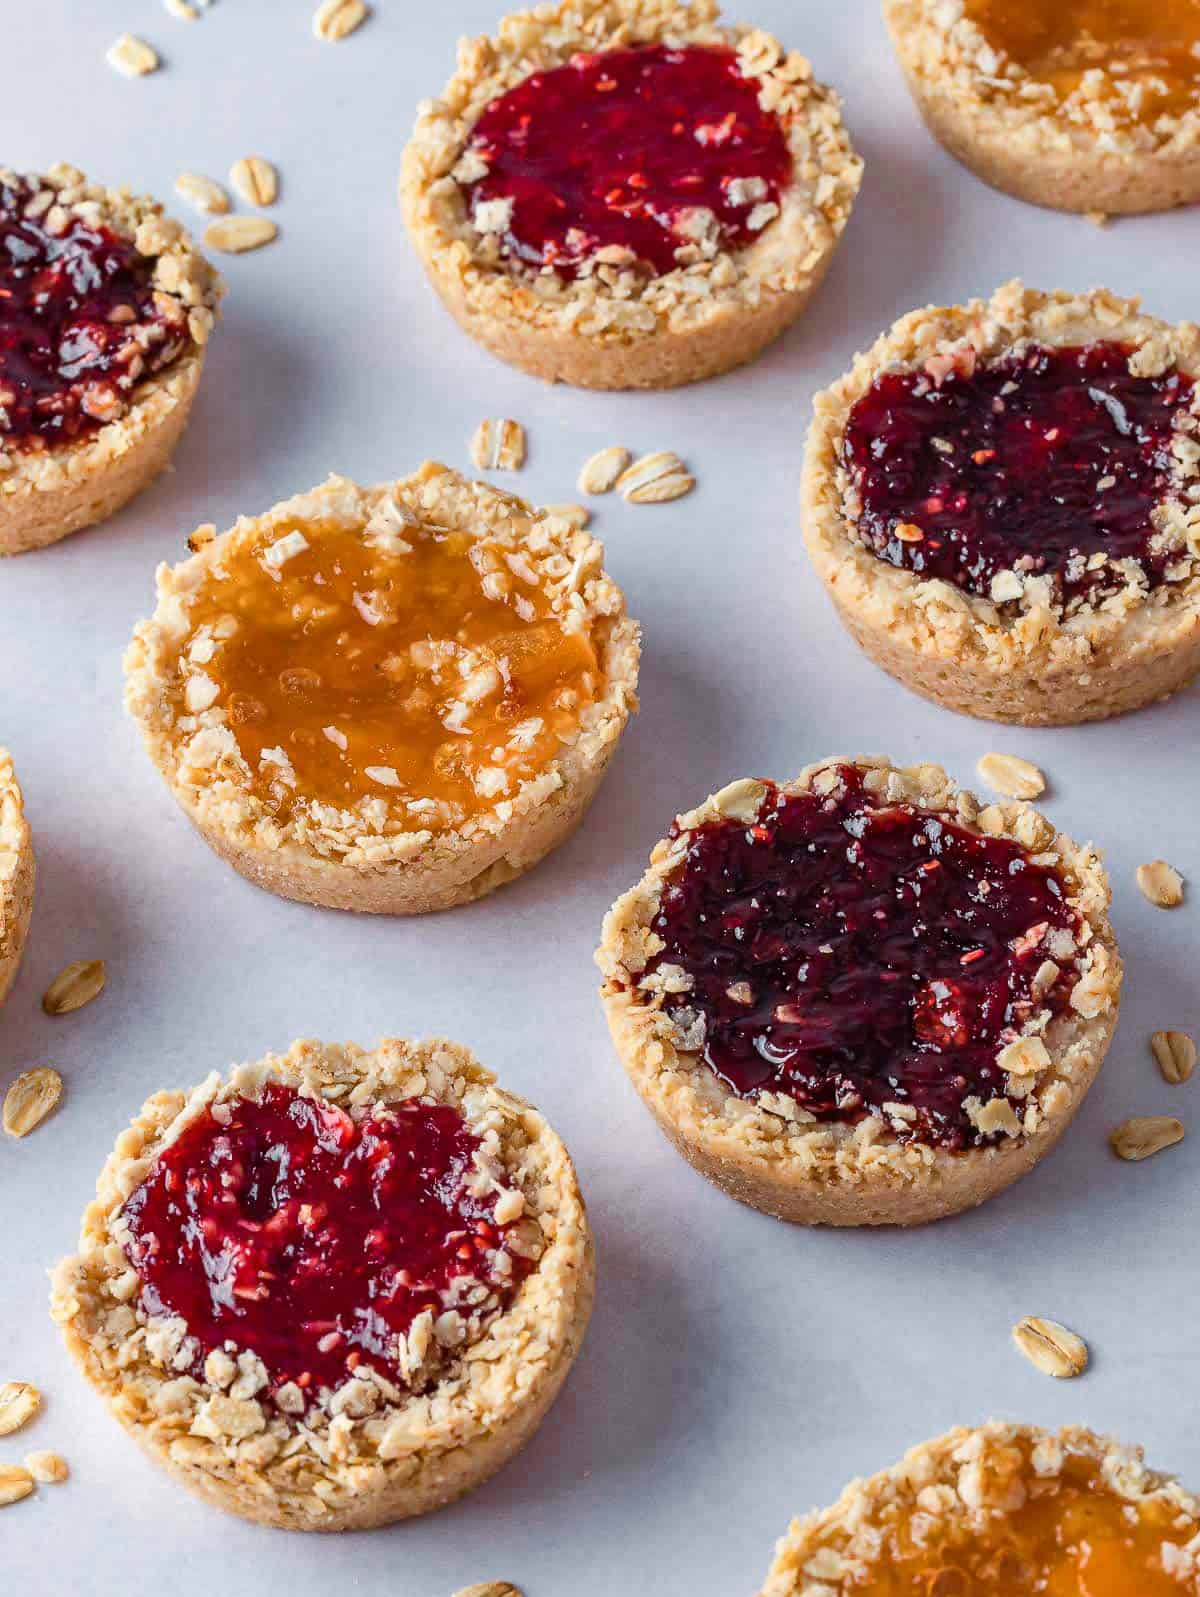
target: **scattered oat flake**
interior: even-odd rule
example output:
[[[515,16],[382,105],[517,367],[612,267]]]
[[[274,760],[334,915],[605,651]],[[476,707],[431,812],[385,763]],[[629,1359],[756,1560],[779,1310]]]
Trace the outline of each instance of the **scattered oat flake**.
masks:
[[[152,46],[135,36],[125,33],[120,36],[109,48],[106,54],[107,61],[114,69],[128,77],[139,77],[155,72],[160,65],[160,58]]]
[[[1025,1317],[1013,1327],[1012,1338],[1019,1351],[1041,1372],[1057,1379],[1066,1379],[1078,1376],[1088,1368],[1089,1356],[1086,1343],[1076,1334],[1057,1322],[1039,1317]]]
[[[544,512],[570,522],[575,527],[582,530],[588,526],[591,518],[591,512],[584,506],[573,503],[553,503],[543,506]]]
[[[195,21],[199,14],[195,6],[191,4],[189,0],[164,0],[165,9],[173,16],[180,20],[189,21]]]
[[[0,1464],[0,1507],[7,1506],[29,1496],[34,1489],[34,1481],[32,1475],[25,1469],[19,1466]]]
[[[629,464],[632,457],[629,451],[622,446],[608,446],[589,457],[580,470],[577,486],[581,494],[598,495],[611,491]]]
[[[343,39],[356,30],[368,17],[368,7],[360,0],[322,0],[313,17],[312,26],[314,35],[320,40],[327,42],[335,42]]]
[[[69,1477],[70,1471],[66,1460],[60,1455],[51,1451],[38,1451],[27,1456],[24,1461],[24,1466],[35,1481],[41,1484],[58,1484],[63,1482]]]
[[[254,250],[274,241],[278,234],[278,226],[272,221],[263,217],[247,216],[228,216],[209,224],[203,235],[204,244],[223,253],[237,254]]]
[[[0,1436],[7,1436],[19,1430],[35,1416],[41,1405],[41,1395],[38,1389],[29,1383],[20,1381],[9,1381],[0,1386]]]
[[[491,1581],[474,1584],[461,1590],[453,1597],[524,1597],[520,1589],[508,1581]]]
[[[641,457],[620,474],[616,485],[626,501],[635,504],[667,502],[679,498],[691,491],[695,484],[678,455],[668,451],[658,451]]]
[[[1046,783],[1043,773],[1034,764],[1016,756],[998,753],[987,753],[978,760],[977,769],[980,779],[990,787],[1004,796],[1020,800],[1030,800],[1038,797],[1045,791]]]
[[[1184,896],[1182,879],[1177,871],[1164,860],[1159,859],[1138,867],[1136,874],[1137,885],[1149,902],[1160,908],[1174,908],[1181,904]]]
[[[234,190],[245,203],[260,207],[271,206],[278,196],[278,172],[271,162],[260,156],[249,156],[236,161],[231,168],[229,177]]]
[[[526,455],[526,434],[521,424],[511,419],[486,419],[480,422],[472,438],[470,449],[472,461],[477,468],[485,470],[519,470],[524,463]]]
[[[106,966],[102,960],[74,961],[63,968],[49,985],[42,999],[42,1007],[47,1014],[57,1016],[77,1010],[97,998],[104,988],[106,980]]]
[[[48,1067],[37,1067],[19,1075],[8,1088],[3,1104],[3,1128],[8,1134],[22,1139],[31,1132],[54,1110],[62,1096],[63,1084],[58,1072]]]
[[[1194,1071],[1197,1060],[1197,1045],[1187,1033],[1171,1030],[1160,1030],[1153,1033],[1150,1040],[1150,1046],[1164,1079],[1170,1084],[1179,1084],[1188,1080]]]
[[[1127,1119],[1111,1133],[1109,1141],[1114,1152],[1123,1160],[1137,1162],[1149,1157],[1183,1140],[1186,1130],[1179,1119],[1169,1116],[1146,1116]]]
[[[175,182],[175,190],[185,201],[203,214],[222,215],[229,211],[230,203],[225,191],[212,179],[197,173],[186,171],[178,176]]]

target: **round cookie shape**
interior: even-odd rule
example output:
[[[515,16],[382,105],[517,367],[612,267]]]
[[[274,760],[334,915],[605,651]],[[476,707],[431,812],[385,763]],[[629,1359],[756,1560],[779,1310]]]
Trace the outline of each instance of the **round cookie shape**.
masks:
[[[386,1039],[371,1050],[306,1041],[185,1092],[160,1092],[147,1101],[108,1159],[83,1222],[79,1250],[54,1271],[51,1310],[81,1371],[148,1454],[190,1489],[226,1511],[278,1528],[323,1531],[371,1528],[442,1507],[491,1476],[531,1438],[561,1387],[584,1336],[594,1295],[594,1248],[574,1169],[562,1143],[535,1108],[495,1086],[495,1078],[457,1044]]]
[[[1200,335],[1192,324],[1170,325],[1102,289],[1079,296],[1033,291],[1014,281],[984,301],[914,311],[897,322],[836,384],[818,395],[806,450],[802,499],[806,546],[843,622],[871,659],[911,689],[948,708],[988,719],[1032,725],[1070,724],[1123,714],[1178,691],[1200,670],[1200,395]]]
[[[25,816],[22,792],[16,777],[11,756],[7,749],[0,747],[0,1005],[4,1001],[16,977],[23,951],[33,906],[35,865],[31,832]]]
[[[462,328],[497,356],[543,379],[602,389],[670,387],[712,376],[753,359],[800,314],[829,266],[859,188],[862,168],[841,121],[837,97],[814,80],[809,62],[760,30],[720,25],[716,0],[564,0],[504,18],[494,38],[480,37],[461,46],[457,71],[438,100],[424,103],[404,157],[400,195],[411,238],[435,288]]]
[[[1074,1425],[1056,1433],[1025,1425],[990,1422],[978,1428],[960,1428],[911,1449],[898,1465],[848,1485],[834,1505],[794,1520],[779,1544],[760,1597],[967,1597],[1009,1597],[1018,1592],[1085,1590],[1093,1597],[1173,1597],[1195,1590],[1200,1573],[1200,1502],[1172,1478],[1145,1466],[1142,1451]]]
[[[1188,0],[1136,0],[1118,5],[1106,0],[1074,0],[1051,8],[1030,0],[884,0],[883,10],[896,53],[925,124],[948,151],[993,187],[1035,204],[1066,211],[1121,214],[1164,210],[1200,200],[1200,71],[1197,67],[1200,21]]]
[[[154,200],[92,184],[75,168],[60,164],[45,174],[22,174],[0,168],[0,556],[39,548],[106,518],[153,480],[166,465],[187,423],[222,291],[220,279],[180,226]]]
[[[128,709],[141,726],[151,758],[210,845],[251,881],[285,897],[372,913],[412,914],[474,901],[523,873],[571,833],[590,804],[635,703],[640,638],[594,539],[567,521],[430,462],[410,477],[368,489],[337,477],[215,537],[205,529],[190,560],[160,571],[155,617],[139,625],[126,657]]]
[[[1026,1173],[1058,1141],[1092,1083],[1115,1029],[1122,967],[1107,916],[1108,882],[1094,850],[1071,843],[1026,803],[981,805],[932,764],[900,769],[877,757],[832,757],[782,785],[744,778],[677,820],[652,853],[646,876],[609,911],[597,957],[609,1027],[626,1072],[668,1137],[695,1168],[740,1201],[790,1222],[840,1225],[924,1223],[981,1203]]]

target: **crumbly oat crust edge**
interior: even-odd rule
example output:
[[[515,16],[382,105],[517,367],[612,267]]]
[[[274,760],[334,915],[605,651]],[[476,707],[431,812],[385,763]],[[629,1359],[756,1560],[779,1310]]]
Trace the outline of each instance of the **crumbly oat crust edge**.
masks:
[[[642,882],[617,900],[605,919],[596,961],[603,975],[602,996],[627,1069],[653,1084],[653,1095],[690,1141],[712,1155],[752,1162],[764,1172],[798,1171],[805,1182],[851,1189],[939,1180],[939,1170],[989,1155],[990,1147],[955,1153],[916,1141],[903,1142],[885,1120],[873,1115],[857,1123],[796,1121],[794,1103],[776,1095],[771,1109],[728,1092],[696,1055],[677,1047],[673,1027],[654,999],[637,985],[653,947],[649,930],[664,884],[681,855],[680,843],[665,839],[655,846]],[[1002,1131],[1001,1148],[1044,1133],[1060,1115],[1071,1114],[1078,1086],[1094,1069],[1098,1028],[1105,1043],[1119,999],[1122,966],[1108,919],[1109,883],[1096,850],[1060,834],[1028,802],[1000,801],[984,806],[932,763],[900,769],[881,756],[832,756],[805,768],[795,780],[779,784],[783,792],[811,791],[821,772],[844,762],[865,769],[883,797],[942,814],[970,831],[1012,838],[1041,860],[1060,869],[1074,890],[1068,898],[1080,914],[1086,946],[1080,950],[1072,1008],[1051,1020],[1043,1035],[1050,1059],[1025,1099],[1026,1110],[1014,1126],[1000,1096],[978,1110],[980,1129]],[[743,778],[677,819],[684,831],[721,816],[756,816],[763,791],[761,782]]]
[[[22,790],[17,780],[11,755],[6,748],[0,746],[0,1004],[6,994],[21,956],[32,902],[34,867],[32,837],[25,814]]]
[[[140,726],[149,755],[187,812],[200,824],[230,838],[236,845],[261,849],[281,858],[296,849],[306,858],[365,869],[422,869],[451,860],[533,818],[545,805],[557,803],[581,778],[607,759],[637,705],[636,690],[640,652],[640,628],[626,613],[624,595],[603,569],[604,547],[587,532],[484,483],[472,482],[439,463],[427,462],[411,476],[367,489],[334,475],[321,486],[280,503],[262,515],[240,518],[234,527],[173,568],[162,564],[157,571],[158,601],[153,617],[138,624],[125,656],[127,709]],[[548,559],[559,574],[540,573],[597,642],[606,674],[604,693],[581,717],[579,737],[542,774],[523,783],[513,797],[463,824],[438,833],[370,831],[365,821],[318,824],[294,817],[281,825],[245,787],[227,777],[185,781],[175,669],[190,634],[188,602],[226,550],[250,544],[272,529],[334,518],[360,530],[388,500],[419,519],[482,533],[535,556],[539,571]]]
[[[454,1042],[385,1039],[371,1049],[301,1040],[250,1065],[233,1066],[224,1080],[214,1073],[190,1093],[166,1090],[151,1097],[116,1144],[97,1180],[97,1196],[84,1212],[77,1254],[63,1260],[53,1272],[51,1310],[77,1360],[126,1428],[185,1474],[211,1475],[308,1523],[345,1512],[365,1496],[400,1487],[416,1494],[442,1478],[445,1455],[487,1440],[539,1399],[539,1377],[553,1380],[590,1280],[591,1229],[568,1150],[536,1108],[500,1088],[469,1051]],[[348,1106],[419,1096],[455,1106],[477,1132],[496,1131],[503,1174],[542,1229],[545,1250],[508,1305],[422,1395],[384,1390],[382,1381],[351,1379],[330,1402],[298,1418],[171,1369],[147,1349],[146,1325],[164,1331],[154,1346],[168,1355],[186,1331],[181,1322],[139,1321],[130,1305],[137,1284],[113,1229],[121,1208],[159,1152],[214,1101],[255,1094],[267,1082],[281,1082]]]
[[[993,1421],[976,1428],[960,1428],[910,1449],[901,1462],[870,1477],[849,1482],[833,1505],[794,1521],[779,1542],[760,1597],[833,1597],[846,1590],[845,1581],[865,1579],[878,1563],[890,1527],[899,1516],[922,1512],[934,1520],[958,1522],[969,1530],[989,1513],[1005,1513],[1023,1499],[1025,1475],[1048,1481],[1058,1476],[1068,1455],[1096,1462],[1107,1488],[1130,1503],[1163,1502],[1200,1532],[1200,1502],[1171,1477],[1146,1467],[1140,1447],[1126,1446],[1081,1427],[1066,1427],[1056,1433],[1030,1426]],[[1183,1548],[1180,1573],[1196,1573],[1200,1544],[1200,1537]]]
[[[423,258],[457,280],[470,313],[556,335],[571,333],[606,343],[633,344],[663,331],[686,332],[731,315],[770,296],[802,293],[816,281],[845,228],[861,181],[862,165],[843,126],[837,95],[814,80],[807,60],[759,29],[719,26],[717,0],[561,0],[558,5],[510,14],[501,21],[496,36],[461,41],[457,69],[437,100],[423,102],[404,159],[400,190],[408,224]],[[761,79],[760,103],[787,118],[796,174],[781,198],[781,213],[749,249],[719,253],[648,280],[626,269],[599,265],[592,276],[561,282],[551,274],[526,281],[514,275],[503,260],[489,262],[483,240],[465,214],[455,172],[472,127],[488,104],[539,67],[558,65],[577,52],[655,42],[722,45],[738,51],[747,74]]]
[[[1050,602],[1044,578],[1021,581],[1014,613],[943,580],[891,566],[860,544],[848,531],[846,474],[839,461],[839,446],[851,408],[884,371],[917,369],[930,360],[994,359],[1027,340],[1054,346],[1108,339],[1136,345],[1133,357],[1150,375],[1174,365],[1186,374],[1200,376],[1200,328],[1189,322],[1175,326],[1141,312],[1138,300],[1121,298],[1102,288],[1082,294],[1033,291],[1016,279],[999,287],[990,298],[951,307],[929,306],[904,315],[829,388],[817,394],[806,448],[802,500],[805,539],[814,564],[827,585],[836,582],[838,600],[873,629],[883,630],[920,653],[979,662],[1001,673],[1017,662],[1086,672],[1093,659],[1152,641],[1156,652],[1192,634],[1200,622],[1200,505],[1173,498],[1156,507],[1155,521],[1181,543],[1192,574],[1149,590],[1131,579],[1108,599],[1066,617]],[[1181,435],[1178,480],[1181,495],[1195,488],[1199,455],[1192,440]]]

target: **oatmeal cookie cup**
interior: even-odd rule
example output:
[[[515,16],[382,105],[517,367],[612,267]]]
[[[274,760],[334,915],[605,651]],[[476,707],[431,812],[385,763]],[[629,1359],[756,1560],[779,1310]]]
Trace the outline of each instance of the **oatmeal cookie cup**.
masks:
[[[414,246],[437,292],[462,328],[494,355],[540,378],[597,389],[665,388],[706,378],[753,359],[801,313],[829,266],[859,188],[862,167],[842,124],[837,97],[813,79],[809,62],[758,29],[719,25],[716,0],[566,0],[505,17],[496,35],[462,43],[458,68],[438,100],[423,103],[402,165],[401,200]]]
[[[25,817],[22,792],[15,775],[12,759],[7,749],[0,747],[0,1005],[4,1001],[15,979],[22,955],[33,905],[35,865],[31,833]]]
[[[614,903],[597,956],[608,1023],[622,1064],[663,1131],[694,1167],[739,1201],[790,1222],[841,1225],[925,1223],[981,1203],[1026,1173],[1062,1136],[1100,1067],[1115,1027],[1122,967],[1107,914],[1109,886],[1095,850],[1073,843],[1024,802],[979,803],[933,764],[900,769],[877,757],[832,758],[806,768],[793,783],[738,780],[678,819],[637,886]]]
[[[43,175],[0,171],[0,294],[0,556],[36,549],[107,518],[152,481],[166,466],[186,425],[222,292],[221,280],[178,224],[152,199],[92,184],[77,169],[61,164]]]
[[[912,1597],[969,1591],[983,1597],[1007,1597],[1018,1592],[1085,1590],[1095,1597],[1173,1597],[1195,1590],[1200,1571],[1200,1502],[1173,1479],[1144,1465],[1142,1451],[1072,1425],[1054,1433],[1030,1426],[992,1421],[976,1429],[959,1428],[910,1450],[898,1465],[849,1484],[833,1506],[794,1521],[779,1543],[761,1597]]]
[[[908,687],[945,707],[987,719],[1033,725],[1071,724],[1119,715],[1175,693],[1200,670],[1200,402],[1193,384],[1200,362],[1200,334],[1192,323],[1171,326],[1102,289],[1081,295],[1037,292],[1013,281],[985,301],[917,310],[901,319],[836,384],[818,395],[806,450],[802,499],[804,531],[810,556],[848,630],[872,660]]]
[[[153,618],[139,625],[126,656],[127,705],[172,793],[212,847],[247,878],[281,896],[349,910],[410,915],[474,901],[523,873],[572,833],[590,804],[635,704],[640,637],[619,590],[603,570],[603,546],[564,519],[428,462],[412,476],[367,489],[337,477],[215,537],[205,528],[190,560],[158,572],[159,602]]]
[[[1074,212],[1131,213],[1163,210],[1200,200],[1200,20],[1191,6],[1041,6],[1030,0],[1002,7],[992,0],[884,0],[883,11],[897,55],[926,126],[946,149],[991,186],[1037,205]]]
[[[491,1476],[530,1439],[558,1393],[583,1339],[594,1295],[593,1246],[573,1166],[561,1141],[534,1107],[495,1086],[495,1078],[456,1043],[385,1040],[371,1051],[306,1041],[185,1092],[156,1093],[118,1140],[83,1219],[79,1250],[53,1273],[52,1309],[74,1358],[120,1422],[155,1460],[208,1502],[253,1521],[287,1529],[333,1531],[371,1528],[442,1507]]]

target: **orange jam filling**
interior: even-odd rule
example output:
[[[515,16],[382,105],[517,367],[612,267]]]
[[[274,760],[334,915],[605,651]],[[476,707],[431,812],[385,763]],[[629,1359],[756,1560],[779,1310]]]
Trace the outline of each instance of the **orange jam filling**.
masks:
[[[966,15],[980,27],[992,45],[1025,69],[1033,79],[1050,84],[1063,99],[1078,91],[1087,72],[1099,68],[1110,76],[1102,97],[1142,124],[1152,124],[1163,114],[1178,115],[1195,106],[1200,86],[1200,0],[1053,0],[967,0]]]
[[[862,1586],[854,1585],[855,1597],[1028,1597],[1177,1597],[1190,1586],[1164,1568],[1163,1543],[1186,1543],[1194,1527],[1176,1528],[1177,1511],[1158,1499],[1134,1505],[1102,1485],[1094,1462],[1069,1457],[1058,1480],[1034,1487],[1022,1508],[991,1517],[986,1530],[933,1548],[916,1546],[905,1530],[885,1563]]]
[[[184,696],[193,709],[216,691],[209,708],[222,712],[251,773],[250,790],[283,821],[316,803],[348,812],[367,800],[388,800],[388,817],[409,832],[455,825],[514,797],[521,782],[539,774],[577,732],[581,712],[601,692],[602,674],[586,631],[566,631],[527,555],[460,531],[408,524],[400,537],[373,545],[358,531],[326,523],[274,529],[214,569],[189,614],[194,627],[189,658],[200,675],[200,690]]]

